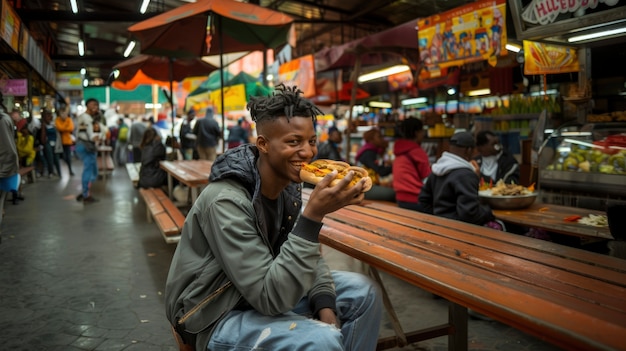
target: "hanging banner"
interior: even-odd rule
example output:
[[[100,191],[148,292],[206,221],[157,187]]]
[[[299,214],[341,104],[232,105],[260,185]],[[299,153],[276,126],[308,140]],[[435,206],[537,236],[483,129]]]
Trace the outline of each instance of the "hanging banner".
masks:
[[[19,17],[8,2],[3,0],[2,5],[0,31],[0,35],[11,47],[17,53],[19,49],[19,38],[21,22]]]
[[[223,88],[224,92],[224,108],[227,113],[231,111],[241,111],[246,109],[246,93],[244,84],[239,84]],[[210,92],[210,100],[214,108],[216,113],[221,114],[221,89],[219,89],[214,91]]]
[[[595,9],[599,3],[603,3],[608,6],[615,6],[620,0],[537,0],[533,0],[523,11],[521,17],[528,23],[544,25],[555,22],[555,21],[559,15],[564,14],[572,13],[590,8]]]
[[[27,79],[7,79],[0,81],[0,91],[3,95],[8,96],[28,96],[28,86]]]
[[[303,96],[307,98],[315,96],[315,82],[314,59],[313,55],[308,55],[288,62],[279,66],[279,81],[289,86],[296,86],[303,92]]]
[[[454,66],[460,66],[467,63],[484,60],[506,54],[505,44],[507,43],[505,18],[506,10],[505,0],[484,0],[468,4],[443,13],[424,18],[418,19],[418,39],[421,62],[427,66],[439,66],[440,68]]]
[[[579,62],[577,53],[577,49],[564,46],[560,46],[529,41],[523,41],[524,53],[524,75],[551,74],[574,72],[579,72]]]

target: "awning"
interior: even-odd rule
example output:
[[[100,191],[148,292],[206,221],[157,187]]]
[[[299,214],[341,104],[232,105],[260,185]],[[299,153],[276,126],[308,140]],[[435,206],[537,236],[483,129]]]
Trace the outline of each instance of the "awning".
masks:
[[[316,71],[319,72],[334,69],[354,67],[358,54],[361,58],[361,66],[379,65],[385,63],[391,63],[400,61],[400,58],[404,58],[410,62],[417,62],[419,58],[417,27],[417,19],[372,35],[354,40],[344,44],[321,50],[315,54],[315,61]]]

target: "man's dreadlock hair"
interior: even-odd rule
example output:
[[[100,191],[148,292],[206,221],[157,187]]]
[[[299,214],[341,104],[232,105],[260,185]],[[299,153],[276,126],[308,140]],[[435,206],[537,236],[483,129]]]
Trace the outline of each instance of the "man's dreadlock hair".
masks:
[[[314,123],[318,115],[323,115],[322,111],[309,100],[301,97],[302,91],[295,86],[289,87],[281,83],[275,87],[275,91],[271,96],[265,97],[251,97],[246,107],[250,112],[252,120],[258,123],[274,120],[280,117],[285,116],[288,120],[295,116],[310,116]]]

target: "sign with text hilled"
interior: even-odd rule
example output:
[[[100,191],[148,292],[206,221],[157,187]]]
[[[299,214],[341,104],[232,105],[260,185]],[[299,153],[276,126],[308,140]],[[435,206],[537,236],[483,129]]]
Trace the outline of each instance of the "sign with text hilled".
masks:
[[[420,55],[420,61],[428,67],[436,66],[440,68],[454,66],[460,66],[466,63],[489,59],[506,54],[505,46],[507,41],[506,20],[506,9],[505,0],[482,0],[459,7],[445,12],[424,18],[418,19],[418,39]]]

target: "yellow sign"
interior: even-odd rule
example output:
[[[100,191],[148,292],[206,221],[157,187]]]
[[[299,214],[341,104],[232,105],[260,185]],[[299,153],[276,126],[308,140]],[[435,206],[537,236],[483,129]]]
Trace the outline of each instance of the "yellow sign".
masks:
[[[234,86],[224,87],[224,108],[227,112],[232,111],[238,111],[245,110],[247,101],[246,102],[245,84],[239,84]],[[221,89],[214,90],[210,94],[210,100],[216,112],[217,113],[221,114]]]
[[[507,41],[505,20],[506,10],[505,0],[483,0],[459,7],[443,13],[424,18],[418,19],[418,39],[420,55],[420,61],[427,67],[438,66],[439,68],[462,65],[471,62],[486,60],[493,56],[507,55],[505,45]]]
[[[524,74],[528,75],[543,74],[552,74],[574,72],[579,71],[579,63],[576,49],[570,47],[560,46],[529,41],[523,41],[524,53]]]

